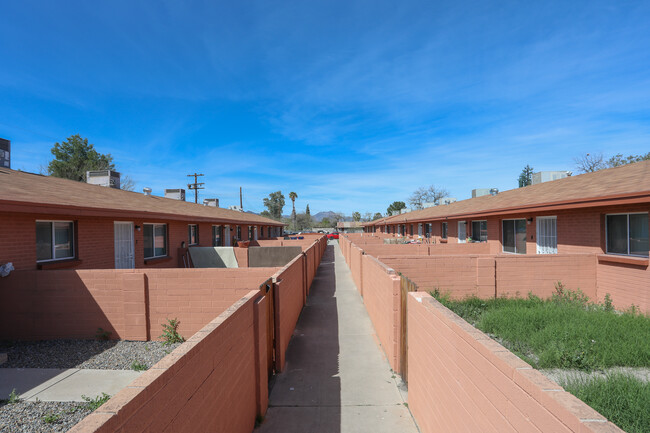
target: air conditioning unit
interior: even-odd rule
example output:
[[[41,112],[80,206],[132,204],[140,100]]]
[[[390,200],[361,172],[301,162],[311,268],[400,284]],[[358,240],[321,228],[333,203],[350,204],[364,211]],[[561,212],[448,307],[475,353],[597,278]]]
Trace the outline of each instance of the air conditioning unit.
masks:
[[[212,198],[210,199],[205,199],[203,200],[203,204],[206,206],[215,207],[219,207],[219,199],[217,198]]]
[[[176,200],[185,201],[185,190],[183,189],[165,189],[165,198],[175,199]]]
[[[10,141],[5,139],[0,139],[0,167],[11,168],[10,159]]]
[[[120,173],[115,171],[109,170],[100,170],[96,171],[86,171],[86,182],[89,184],[97,185],[114,188],[116,189],[120,189]]]

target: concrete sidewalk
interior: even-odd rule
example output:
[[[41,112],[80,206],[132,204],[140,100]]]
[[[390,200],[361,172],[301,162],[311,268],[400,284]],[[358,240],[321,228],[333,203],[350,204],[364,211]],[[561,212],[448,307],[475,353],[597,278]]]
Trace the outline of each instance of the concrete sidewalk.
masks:
[[[14,388],[19,395],[21,399],[28,401],[70,401],[83,402],[82,395],[94,397],[104,392],[110,395],[114,395],[136,378],[143,372],[120,370],[71,369],[6,368],[0,368],[0,398],[7,398]]]
[[[417,432],[417,428],[398,386],[397,380],[378,344],[372,324],[342,256],[337,242],[332,242],[327,248],[287,352],[287,363],[284,372],[276,376],[270,398],[270,406],[264,422],[256,431],[261,433],[300,432],[346,433]]]

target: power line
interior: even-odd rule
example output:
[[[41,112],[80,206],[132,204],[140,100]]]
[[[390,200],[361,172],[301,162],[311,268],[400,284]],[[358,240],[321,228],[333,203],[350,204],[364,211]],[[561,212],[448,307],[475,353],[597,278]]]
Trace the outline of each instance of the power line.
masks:
[[[186,176],[190,177],[194,177],[195,182],[187,185],[189,190],[194,190],[195,192],[195,203],[198,203],[198,190],[200,189],[204,189],[206,188],[202,185],[206,184],[202,182],[198,183],[198,177],[205,176],[202,174],[194,173]]]

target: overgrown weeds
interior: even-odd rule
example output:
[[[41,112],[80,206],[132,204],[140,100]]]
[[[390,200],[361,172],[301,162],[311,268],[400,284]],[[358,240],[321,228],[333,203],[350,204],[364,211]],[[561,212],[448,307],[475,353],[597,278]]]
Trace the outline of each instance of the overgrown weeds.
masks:
[[[579,290],[569,290],[559,282],[551,299],[543,300],[531,294],[526,298],[501,298],[485,300],[474,297],[455,302],[438,291],[431,292],[441,303],[483,331],[493,336],[509,349],[536,368],[574,368],[588,371],[616,366],[650,367],[650,317],[638,314],[635,310],[616,313],[608,296],[602,304],[591,303],[587,296]]]
[[[95,411],[97,409],[103,404],[108,401],[112,397],[108,394],[102,392],[102,394],[93,398],[82,395],[82,399],[86,402],[86,408],[91,411]]]
[[[630,375],[621,373],[612,373],[606,377],[586,378],[577,378],[571,379],[561,384],[567,391],[573,394],[628,433],[650,432],[650,383],[644,382]]]

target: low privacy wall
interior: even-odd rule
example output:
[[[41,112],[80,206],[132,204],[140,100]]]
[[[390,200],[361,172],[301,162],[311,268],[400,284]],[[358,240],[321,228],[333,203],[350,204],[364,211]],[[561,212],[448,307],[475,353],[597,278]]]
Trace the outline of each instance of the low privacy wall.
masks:
[[[299,246],[267,246],[263,247],[252,247],[248,248],[249,259],[249,267],[267,267],[284,266],[290,262],[294,258],[302,252],[302,248]]]
[[[69,431],[77,433],[132,432],[220,432],[249,433],[254,429],[256,416],[264,414],[268,403],[268,379],[266,367],[266,336],[267,314],[266,298],[260,297],[258,291],[250,291],[161,361],[148,370]]]
[[[400,309],[401,305],[400,288],[400,277],[391,269],[370,255],[362,255],[363,281],[363,301],[378,338],[394,371],[400,371],[400,361],[399,357],[400,343]]]
[[[223,311],[248,291],[258,289],[261,283],[277,272],[278,268],[198,269],[180,269],[91,270],[16,271],[0,279],[0,339],[27,339],[94,338],[99,327],[111,333],[111,338],[131,340],[157,339],[162,332],[162,325],[169,319],[176,318],[180,320],[179,332],[185,336],[190,336]]]
[[[422,432],[543,432],[554,433],[623,432],[598,413],[551,381],[499,344],[473,327],[425,293],[415,292],[408,296],[408,360],[409,406]]]
[[[275,327],[276,354],[275,365],[276,371],[282,371],[285,363],[285,354],[287,349],[296,324],[306,300],[306,296],[307,288],[305,284],[306,272],[306,256],[300,255],[293,260],[273,276],[274,288],[276,318]]]
[[[597,275],[598,289],[597,293],[599,301],[603,301],[606,294],[610,294],[614,304],[619,308],[626,308],[633,305],[639,308],[640,311],[650,314],[650,269],[646,261],[635,262],[634,260],[628,260],[628,263],[614,262],[611,257],[603,257],[602,255],[598,257]]]
[[[379,260],[405,275],[418,285],[419,291],[428,291],[437,289],[442,293],[449,293],[453,298],[460,299],[468,296],[491,297],[507,296],[512,297],[516,296],[525,297],[529,292],[546,299],[555,291],[555,285],[559,280],[565,286],[574,290],[579,288],[592,299],[596,299],[596,258],[593,254],[565,255],[508,255],[416,256],[382,256]]]

